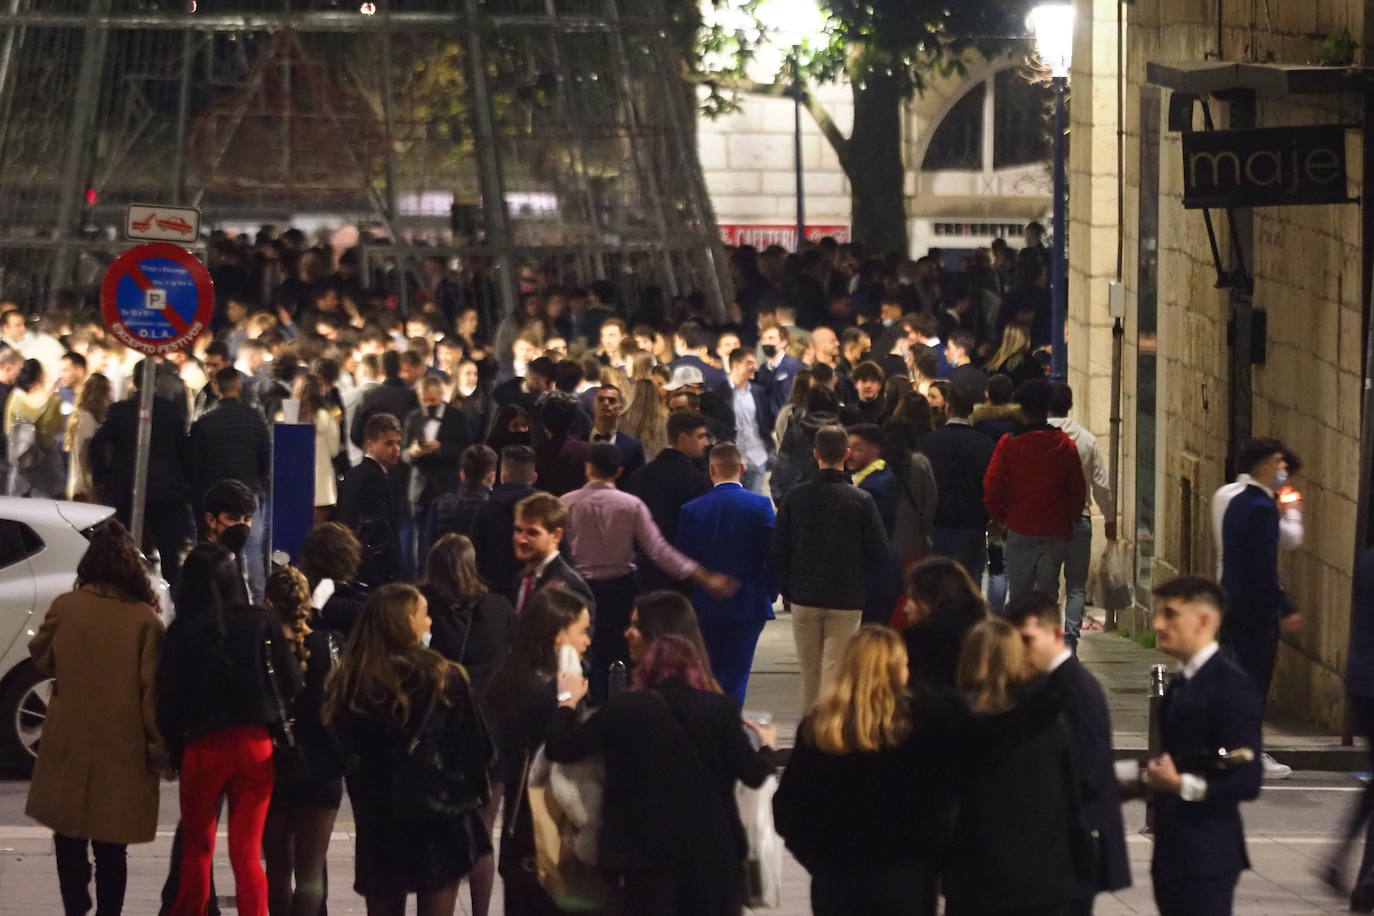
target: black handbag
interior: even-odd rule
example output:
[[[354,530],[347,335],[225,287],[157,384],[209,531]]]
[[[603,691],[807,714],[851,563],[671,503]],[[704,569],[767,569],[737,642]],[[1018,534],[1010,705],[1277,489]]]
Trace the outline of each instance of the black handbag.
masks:
[[[264,641],[264,656],[267,678],[276,708],[278,722],[273,736],[274,750],[274,764],[278,783],[300,782],[308,776],[309,768],[304,749],[297,743],[294,727],[294,718],[290,715],[281,693],[272,659],[272,642],[270,638]]]
[[[388,795],[388,814],[397,821],[416,823],[430,823],[456,817],[480,808],[489,794],[486,760],[474,764],[470,773],[464,760],[444,746],[458,743],[439,740],[426,733],[439,700],[439,690],[435,689],[415,730],[393,762]],[[475,706],[468,711],[474,716],[483,741],[490,741]]]

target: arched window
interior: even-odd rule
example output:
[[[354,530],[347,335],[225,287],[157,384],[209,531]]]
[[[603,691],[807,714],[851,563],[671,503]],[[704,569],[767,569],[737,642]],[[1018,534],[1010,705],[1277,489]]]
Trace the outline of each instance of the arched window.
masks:
[[[922,163],[922,171],[968,171],[979,172],[1022,167],[1049,160],[1050,154],[1049,115],[1053,101],[1050,87],[1029,82],[1018,67],[1007,67],[970,86],[963,96],[949,109],[936,127]]]

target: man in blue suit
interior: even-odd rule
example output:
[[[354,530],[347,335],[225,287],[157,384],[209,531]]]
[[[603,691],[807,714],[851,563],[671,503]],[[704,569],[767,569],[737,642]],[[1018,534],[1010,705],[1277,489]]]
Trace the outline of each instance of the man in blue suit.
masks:
[[[697,586],[692,597],[713,673],[723,690],[743,705],[755,650],[765,622],[774,617],[772,606],[779,592],[770,554],[775,517],[771,500],[741,487],[743,467],[738,447],[724,442],[711,450],[708,470],[715,486],[712,491],[682,506],[676,541],[678,549],[710,569],[716,569],[742,583],[738,591],[730,598],[718,599]]]
[[[1239,804],[1259,797],[1263,773],[1258,759],[1226,770],[1207,765],[1220,749],[1261,751],[1262,696],[1247,673],[1219,648],[1217,637],[1222,624],[1225,600],[1216,584],[1198,577],[1179,577],[1156,588],[1153,626],[1159,648],[1184,664],[1163,698],[1160,713],[1162,754],[1149,761],[1141,779],[1154,793],[1155,816],[1152,873],[1155,897],[1161,916],[1231,916],[1235,887],[1241,871],[1249,867]]]
[[[806,368],[805,364],[787,353],[791,337],[785,327],[774,324],[763,326],[760,332],[760,349],[762,360],[755,379],[767,392],[772,413],[775,417],[788,400],[797,374]]]

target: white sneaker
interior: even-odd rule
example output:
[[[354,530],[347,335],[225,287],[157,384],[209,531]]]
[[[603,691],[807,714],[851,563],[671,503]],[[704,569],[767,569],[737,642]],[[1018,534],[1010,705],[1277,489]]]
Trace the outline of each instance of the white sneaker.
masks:
[[[1290,777],[1293,772],[1292,767],[1278,762],[1268,753],[1261,753],[1261,760],[1264,778],[1268,780],[1281,780]]]

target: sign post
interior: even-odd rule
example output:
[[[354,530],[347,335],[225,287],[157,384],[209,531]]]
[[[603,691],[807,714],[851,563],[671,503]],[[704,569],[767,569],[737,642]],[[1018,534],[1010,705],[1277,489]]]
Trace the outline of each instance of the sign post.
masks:
[[[183,349],[208,328],[214,309],[213,283],[201,260],[173,243],[154,242],[134,247],[117,258],[108,269],[101,287],[102,314],[107,331],[124,345],[145,355],[139,386],[140,401],[130,521],[131,534],[136,544],[142,545],[157,357]]]

